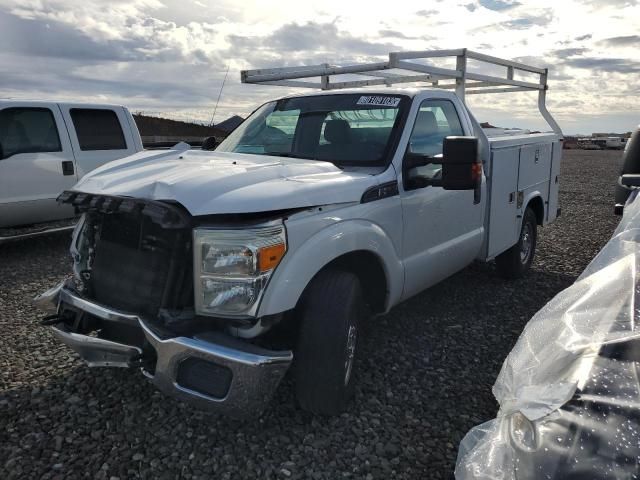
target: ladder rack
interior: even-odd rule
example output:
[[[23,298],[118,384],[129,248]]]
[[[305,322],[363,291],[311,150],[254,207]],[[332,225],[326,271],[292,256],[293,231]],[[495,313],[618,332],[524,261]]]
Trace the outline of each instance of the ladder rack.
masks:
[[[541,68],[476,52],[466,49],[390,52],[388,61],[337,66],[328,64],[253,70],[245,70],[241,72],[241,83],[310,88],[327,90],[407,83],[428,82],[434,88],[453,89],[464,103],[466,94],[508,93],[532,91],[538,91],[538,107],[542,115],[554,132],[562,134],[561,129],[546,108],[546,98],[548,69]],[[470,71],[466,68],[469,58],[486,64],[506,67],[506,76],[485,75]],[[456,59],[456,69],[442,68],[412,60],[426,60],[451,56]],[[537,83],[514,79],[514,73],[519,71],[538,75]],[[360,80],[338,81],[332,78],[339,75],[356,75],[370,78]],[[302,80],[319,77],[319,81]]]

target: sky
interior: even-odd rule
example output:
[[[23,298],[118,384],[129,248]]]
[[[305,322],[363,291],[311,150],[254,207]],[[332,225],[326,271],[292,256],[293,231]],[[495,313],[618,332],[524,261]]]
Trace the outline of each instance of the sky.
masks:
[[[629,131],[640,123],[640,0],[466,0],[398,1],[392,2],[325,0],[321,2],[242,0],[0,0],[0,98],[28,98],[116,103],[128,106],[132,111],[209,124],[228,69],[228,73],[213,122],[217,123],[234,114],[245,116],[266,100],[301,91],[283,87],[240,84],[240,70],[247,69],[302,65],[384,61],[392,51],[465,48],[550,69],[548,107],[566,134]],[[467,102],[478,120],[506,127],[546,129],[537,109],[537,97],[534,93],[470,95]],[[488,74],[502,72],[470,64],[470,70]]]

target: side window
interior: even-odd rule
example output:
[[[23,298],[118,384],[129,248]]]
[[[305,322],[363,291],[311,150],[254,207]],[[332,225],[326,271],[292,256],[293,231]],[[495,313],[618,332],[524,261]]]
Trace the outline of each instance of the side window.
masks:
[[[437,155],[442,153],[442,147],[443,139],[448,136],[456,136],[463,135],[463,130],[458,115],[452,102],[445,100],[424,100],[421,105],[414,125],[412,134],[410,138],[410,144],[413,152],[432,156]]]
[[[459,136],[464,134],[458,114],[452,102],[445,100],[432,99],[423,101],[418,112],[409,143],[412,153],[434,156],[442,154],[444,138],[448,136]],[[417,167],[413,173],[417,176],[435,179],[441,175],[441,165],[435,164],[430,164],[423,167]]]
[[[50,109],[44,108],[21,108],[7,108],[0,111],[0,158],[5,158],[22,153],[62,152],[59,135],[54,116]]]
[[[112,150],[123,150],[127,148],[125,138],[118,118],[115,112],[111,110],[99,109],[85,109],[73,108],[70,113],[79,142],[81,151]]]

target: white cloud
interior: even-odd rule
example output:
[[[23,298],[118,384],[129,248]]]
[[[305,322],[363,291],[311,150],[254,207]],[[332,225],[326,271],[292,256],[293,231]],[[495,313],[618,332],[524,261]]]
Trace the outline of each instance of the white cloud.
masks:
[[[133,108],[176,117],[208,121],[227,65],[230,71],[216,121],[235,113],[245,114],[261,101],[290,92],[284,88],[240,85],[238,70],[300,63],[343,62],[383,58],[389,49],[469,48],[508,58],[519,58],[551,69],[549,103],[555,114],[570,127],[568,131],[586,131],[595,119],[618,130],[630,129],[629,116],[640,109],[637,36],[640,11],[637,0],[579,1],[470,0],[425,2],[411,0],[383,6],[338,0],[326,0],[320,5],[314,2],[247,0],[241,3],[225,0],[0,0],[0,68],[3,72],[0,95],[91,99],[124,103]],[[541,126],[536,117],[535,100],[528,94],[513,96],[474,96],[470,101],[481,120],[497,118],[502,125]]]

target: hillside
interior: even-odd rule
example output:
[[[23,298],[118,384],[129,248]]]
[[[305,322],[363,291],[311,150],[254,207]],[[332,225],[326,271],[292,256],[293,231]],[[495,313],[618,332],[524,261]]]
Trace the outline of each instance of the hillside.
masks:
[[[179,121],[158,117],[154,117],[138,114],[133,115],[142,137],[154,136],[177,136],[192,137],[225,136],[224,132],[216,128],[198,124]]]

